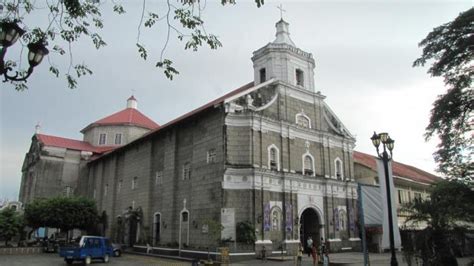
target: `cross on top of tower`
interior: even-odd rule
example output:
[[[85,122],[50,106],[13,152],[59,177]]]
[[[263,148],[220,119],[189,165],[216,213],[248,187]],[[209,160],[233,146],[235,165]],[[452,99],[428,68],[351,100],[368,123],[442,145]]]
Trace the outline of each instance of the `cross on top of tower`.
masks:
[[[283,21],[283,17],[281,16],[283,16],[283,12],[285,12],[287,11],[283,9],[282,5],[281,3],[278,7],[277,5],[277,9],[281,10],[280,11],[281,18]]]

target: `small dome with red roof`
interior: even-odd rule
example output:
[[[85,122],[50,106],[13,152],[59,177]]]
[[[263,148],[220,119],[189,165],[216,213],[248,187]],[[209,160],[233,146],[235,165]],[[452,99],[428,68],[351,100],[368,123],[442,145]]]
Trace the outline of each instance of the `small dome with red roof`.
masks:
[[[152,130],[159,128],[158,124],[139,111],[138,112],[136,99],[133,95],[127,99],[127,104],[126,108],[122,110],[98,120],[90,124],[80,131],[84,134],[84,140],[94,146],[121,145],[128,143]]]

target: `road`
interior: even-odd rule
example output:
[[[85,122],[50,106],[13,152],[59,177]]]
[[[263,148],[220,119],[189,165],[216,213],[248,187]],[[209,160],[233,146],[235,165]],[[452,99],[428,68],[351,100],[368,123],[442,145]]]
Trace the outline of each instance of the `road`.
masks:
[[[65,266],[67,265],[63,259],[56,254],[49,254],[41,253],[43,254],[25,255],[4,255],[0,256],[0,266],[31,266],[29,265],[38,266]],[[123,256],[111,258],[109,264],[104,264],[101,260],[93,261],[91,265],[98,265],[96,266],[104,265],[117,266],[121,265],[125,266],[132,265],[167,266],[188,266],[192,264],[186,262],[176,261],[159,258],[144,256],[140,256],[128,254],[124,254]],[[72,265],[82,265],[82,262],[77,261]]]

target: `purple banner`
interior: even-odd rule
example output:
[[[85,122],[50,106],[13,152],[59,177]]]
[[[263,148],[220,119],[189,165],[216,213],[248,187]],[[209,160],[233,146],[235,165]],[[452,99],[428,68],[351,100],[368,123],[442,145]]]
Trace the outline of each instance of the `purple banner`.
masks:
[[[264,205],[264,231],[270,231],[271,227],[270,210],[270,204],[268,203]]]
[[[333,210],[334,218],[334,222],[336,227],[336,231],[339,231],[340,226],[339,223],[339,213],[337,208],[334,208]]]
[[[355,230],[354,215],[354,211],[351,205],[349,204],[348,208],[349,214],[349,220],[350,226],[350,230],[354,232]]]
[[[288,203],[285,203],[286,213],[286,231],[291,232],[293,231],[293,221],[292,208],[292,204]]]

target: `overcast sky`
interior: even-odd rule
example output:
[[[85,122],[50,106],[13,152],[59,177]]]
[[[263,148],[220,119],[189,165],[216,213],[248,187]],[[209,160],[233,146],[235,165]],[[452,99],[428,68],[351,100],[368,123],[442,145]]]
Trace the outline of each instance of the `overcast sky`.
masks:
[[[97,51],[87,38],[72,45],[74,63],[86,63],[95,72],[92,76],[79,79],[78,89],[70,90],[63,78],[57,79],[48,72],[49,64],[47,59],[37,68],[28,82],[29,90],[17,93],[8,83],[0,83],[1,112],[0,121],[0,198],[17,199],[21,178],[21,165],[30,145],[36,123],[40,121],[42,133],[76,139],[83,139],[79,131],[90,123],[124,108],[128,97],[133,93],[138,100],[138,109],[158,123],[163,124],[232,90],[251,81],[253,77],[251,57],[253,52],[274,39],[276,22],[280,19],[280,11],[275,7],[281,3],[286,11],[283,16],[290,25],[291,38],[298,47],[313,54],[316,61],[315,78],[316,90],[327,96],[326,101],[340,119],[357,139],[356,150],[374,154],[374,149],[369,139],[374,131],[388,131],[395,141],[394,159],[434,173],[436,166],[432,157],[437,141],[425,142],[423,136],[433,101],[445,90],[441,79],[430,78],[425,68],[411,68],[412,63],[422,52],[417,45],[433,28],[449,21],[472,6],[471,1],[340,1],[265,1],[263,8],[257,8],[253,1],[237,1],[236,5],[223,7],[215,1],[208,0],[203,15],[207,31],[218,36],[224,46],[216,51],[202,47],[198,52],[184,51],[184,44],[172,38],[166,51],[166,57],[171,57],[181,74],[172,81],[167,80],[160,70],[154,67],[164,42],[165,28],[158,25],[150,30],[141,28],[141,40],[149,51],[149,59],[145,62],[139,58],[135,44],[141,9],[140,1],[122,1],[127,12],[124,16],[113,13],[110,1],[105,1],[103,12],[105,27],[102,34],[108,45]],[[164,1],[148,1],[145,9],[161,14],[165,11]],[[63,74],[68,63],[66,56],[51,55],[49,61],[60,67]],[[44,13],[28,18],[27,25],[42,25],[48,22]],[[18,59],[20,49],[9,49],[6,58]],[[170,0],[176,4],[180,1]]]

